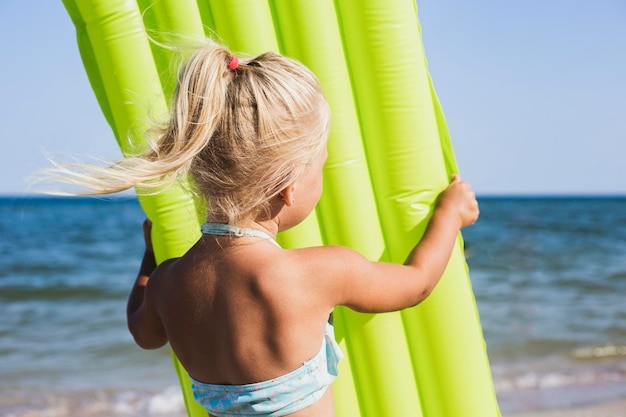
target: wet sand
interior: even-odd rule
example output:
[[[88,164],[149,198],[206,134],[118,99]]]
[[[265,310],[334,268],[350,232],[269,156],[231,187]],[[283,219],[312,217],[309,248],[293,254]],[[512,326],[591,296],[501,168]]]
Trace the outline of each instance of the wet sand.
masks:
[[[546,411],[538,411],[507,414],[503,414],[503,417],[626,417],[626,399],[587,406],[583,406],[570,409],[562,409]]]

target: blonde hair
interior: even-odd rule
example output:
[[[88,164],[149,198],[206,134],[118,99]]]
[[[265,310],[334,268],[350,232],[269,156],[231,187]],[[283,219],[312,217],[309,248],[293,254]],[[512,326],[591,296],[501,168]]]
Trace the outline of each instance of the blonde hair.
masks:
[[[153,190],[190,174],[195,190],[206,199],[209,217],[233,224],[241,221],[269,214],[272,198],[304,172],[306,165],[324,149],[330,126],[330,112],[318,81],[312,72],[299,62],[271,52],[254,57],[241,58],[235,70],[228,67],[233,55],[226,48],[211,41],[192,55],[179,74],[171,108],[169,123],[161,130],[158,138],[145,153],[127,158],[107,167],[80,167],[82,171],[64,168],[64,181],[87,188],[92,195],[114,193],[133,187],[148,190]]]

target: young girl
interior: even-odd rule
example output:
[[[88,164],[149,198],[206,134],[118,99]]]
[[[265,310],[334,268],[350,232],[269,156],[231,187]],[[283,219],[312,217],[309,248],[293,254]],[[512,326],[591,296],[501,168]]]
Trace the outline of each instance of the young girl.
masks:
[[[337,364],[342,356],[327,318],[339,304],[361,312],[377,313],[399,310],[416,305],[430,294],[443,273],[460,229],[477,221],[478,205],[470,186],[455,175],[449,187],[439,196],[432,218],[422,240],[409,255],[405,265],[370,261],[349,248],[330,246],[288,250],[280,248],[274,239],[277,233],[297,225],[311,213],[320,198],[330,120],[329,109],[316,77],[300,63],[271,52],[240,61],[226,49],[212,42],[192,56],[179,76],[170,123],[149,152],[117,163],[108,178],[100,171],[88,185],[96,193],[114,192],[134,186],[149,187],[158,185],[190,173],[195,187],[209,204],[201,239],[181,258],[171,259],[156,267],[149,236],[150,222],[144,223],[146,249],[141,268],[128,302],[128,326],[139,346],[150,350],[168,343],[192,378],[194,395],[211,416],[273,416],[326,417],[334,415],[331,390],[327,389],[337,375]]]

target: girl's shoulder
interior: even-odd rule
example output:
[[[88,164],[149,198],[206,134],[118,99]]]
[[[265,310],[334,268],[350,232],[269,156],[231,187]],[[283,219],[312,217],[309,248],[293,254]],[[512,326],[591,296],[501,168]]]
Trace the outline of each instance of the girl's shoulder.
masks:
[[[302,271],[306,275],[310,275],[314,276],[316,281],[327,279],[335,285],[349,275],[357,274],[364,270],[369,269],[372,263],[357,251],[347,247],[335,245],[328,245],[324,246],[319,246],[287,250],[286,255],[285,266]]]
[[[183,257],[178,257],[174,258],[171,258],[163,261],[158,265],[153,273],[155,275],[162,275],[167,274],[167,270],[168,271],[173,267],[179,263],[182,258]]]
[[[182,257],[178,257],[176,258],[172,258],[165,260],[158,265],[157,266],[150,276],[149,282],[151,287],[154,288],[158,286],[162,286],[168,281],[170,277],[176,275],[175,269],[179,266]]]
[[[345,263],[366,261],[365,257],[364,257],[355,250],[344,246],[334,245],[327,245],[323,246],[319,246],[300,248],[288,250],[289,255],[307,262],[318,263]]]

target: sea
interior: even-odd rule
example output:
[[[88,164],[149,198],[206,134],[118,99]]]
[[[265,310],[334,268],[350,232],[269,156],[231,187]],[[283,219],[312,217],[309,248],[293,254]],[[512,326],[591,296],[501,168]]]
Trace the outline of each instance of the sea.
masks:
[[[142,223],[144,216],[135,198],[56,198],[25,196],[0,198],[0,417],[184,417],[185,409],[168,348],[146,352],[135,345],[125,326],[125,303],[143,252]],[[626,398],[626,197],[487,197],[479,197],[481,216],[476,224],[463,230],[470,275],[485,338],[497,397],[503,416],[518,412],[572,407]]]

